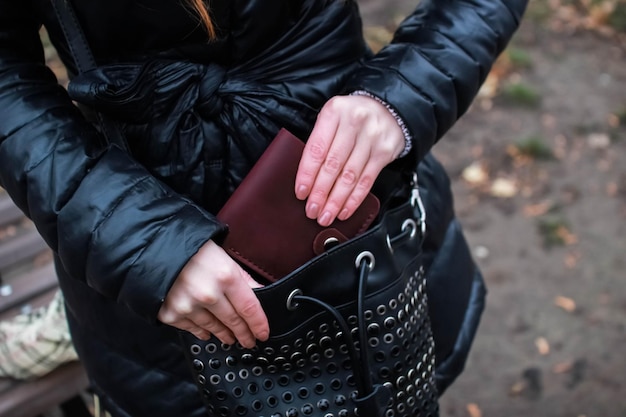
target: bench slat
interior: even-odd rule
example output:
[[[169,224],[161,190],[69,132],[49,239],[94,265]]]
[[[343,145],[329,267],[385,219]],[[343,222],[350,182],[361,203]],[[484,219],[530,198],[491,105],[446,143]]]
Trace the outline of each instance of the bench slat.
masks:
[[[48,303],[40,302],[40,297],[45,301],[51,301],[58,285],[53,264],[50,263],[46,265],[26,274],[22,275],[18,279],[11,283],[12,293],[7,296],[0,296],[0,319],[5,319],[20,313],[21,306],[28,304],[35,308]]]
[[[4,269],[12,265],[17,264],[35,256],[48,248],[44,241],[35,229],[33,229],[15,237],[9,238],[0,245],[0,269]]]
[[[7,296],[0,296],[0,320],[12,317],[19,313],[24,304],[35,308],[48,304],[56,292],[58,284],[53,262],[49,261],[38,267],[33,261],[35,257],[50,250],[34,228],[30,229],[19,226],[18,235],[11,237],[6,237],[0,241],[0,269],[5,270],[19,266],[18,273],[6,278],[4,284],[11,286],[11,293]],[[0,378],[0,417],[36,417],[75,397],[80,393],[88,389],[88,381],[81,362],[73,362],[61,366],[42,378],[25,381],[20,381],[7,378]],[[5,194],[0,193],[0,227],[18,223],[25,219],[24,215]]]
[[[21,219],[24,215],[21,211],[5,193],[4,195],[0,196],[0,226],[10,224],[16,222]]]
[[[44,377],[31,381],[22,382],[5,379],[0,379],[0,417],[35,417],[76,396],[76,393],[87,389],[88,381],[82,365],[78,362],[72,362],[58,368]]]

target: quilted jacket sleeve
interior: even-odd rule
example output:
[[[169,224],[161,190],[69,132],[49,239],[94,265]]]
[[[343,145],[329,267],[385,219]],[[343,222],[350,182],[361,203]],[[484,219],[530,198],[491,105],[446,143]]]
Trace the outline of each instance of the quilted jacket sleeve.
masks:
[[[401,23],[391,43],[365,62],[353,75],[345,87],[346,92],[365,90],[389,104],[405,122],[413,141],[411,154],[405,159],[413,166],[415,161],[420,161],[436,142],[458,119],[468,108],[489,72],[494,61],[503,50],[517,28],[528,0],[421,0],[415,11]]]
[[[98,133],[80,114],[44,63],[43,51],[39,36],[39,23],[33,18],[29,1],[0,0],[0,133],[0,185],[5,188],[15,202],[34,223],[49,246],[59,255],[65,269],[75,279],[84,281],[106,297],[117,300],[148,320],[155,321],[161,303],[179,271],[201,245],[221,230],[221,225],[210,215],[164,186],[124,152],[115,147],[104,149],[96,145],[99,140]]]

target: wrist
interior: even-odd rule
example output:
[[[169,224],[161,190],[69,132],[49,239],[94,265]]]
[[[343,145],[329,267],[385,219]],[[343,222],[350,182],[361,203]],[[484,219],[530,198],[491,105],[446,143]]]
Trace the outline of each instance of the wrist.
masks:
[[[401,130],[404,137],[404,149],[400,153],[397,158],[401,158],[407,155],[411,151],[412,147],[413,138],[407,127],[406,123],[404,121],[390,104],[378,97],[364,90],[356,90],[349,95],[354,95],[365,96],[371,98],[375,100],[381,104],[389,111],[396,121]]]

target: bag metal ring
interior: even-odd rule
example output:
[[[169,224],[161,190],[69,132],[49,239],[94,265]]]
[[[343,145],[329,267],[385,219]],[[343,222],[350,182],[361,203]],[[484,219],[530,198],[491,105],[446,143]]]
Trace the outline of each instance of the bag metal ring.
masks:
[[[386,244],[389,251],[392,255],[394,252],[394,250],[391,241],[390,235],[388,234],[387,233],[385,238],[386,240]]]
[[[298,307],[299,303],[293,299],[297,296],[301,296],[303,294],[301,290],[299,289],[294,289],[289,295],[287,299],[286,304],[287,309],[291,311],[295,311]]]
[[[368,267],[370,271],[374,268],[375,264],[375,258],[373,254],[369,251],[363,251],[356,257],[355,261],[355,265],[357,269],[359,269],[361,265],[362,262],[365,261],[368,263]]]
[[[339,239],[336,237],[330,237],[326,239],[323,244],[324,250],[327,251],[335,246],[340,243]]]
[[[417,230],[417,225],[414,219],[406,219],[403,223],[401,228],[402,232],[406,232],[408,228],[411,228],[410,239],[414,238],[416,234]]]

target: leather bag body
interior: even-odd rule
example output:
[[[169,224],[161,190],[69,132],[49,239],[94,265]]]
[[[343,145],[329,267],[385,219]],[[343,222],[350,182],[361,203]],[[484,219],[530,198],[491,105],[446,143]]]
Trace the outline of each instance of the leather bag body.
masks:
[[[380,223],[367,232],[320,255],[286,277],[256,291],[270,322],[271,338],[248,350],[238,345],[223,345],[215,338],[203,341],[184,331],[181,335],[196,382],[202,393],[209,416],[358,416],[362,417],[405,416],[438,416],[437,393],[434,377],[435,359],[421,255],[421,234],[418,229],[413,206],[407,203],[386,213]]]

